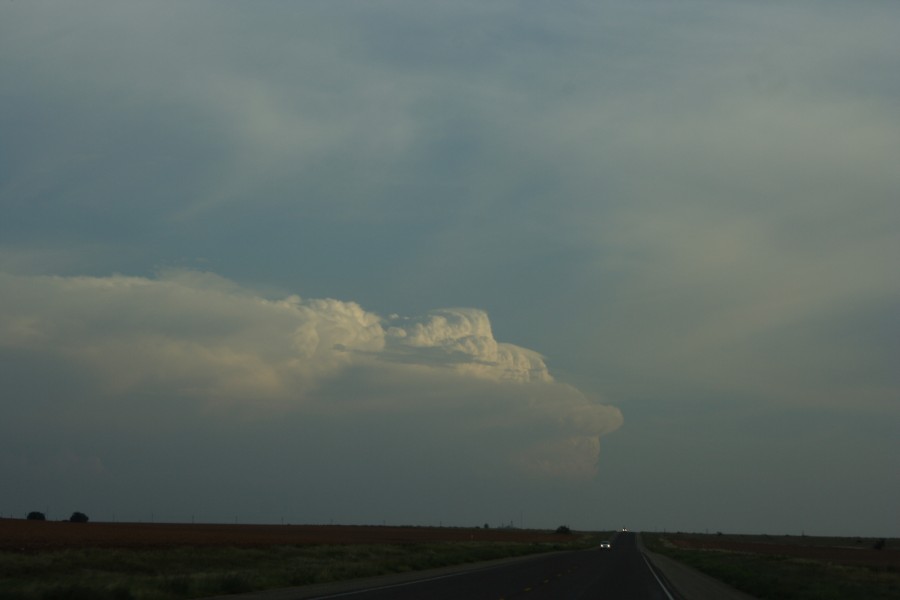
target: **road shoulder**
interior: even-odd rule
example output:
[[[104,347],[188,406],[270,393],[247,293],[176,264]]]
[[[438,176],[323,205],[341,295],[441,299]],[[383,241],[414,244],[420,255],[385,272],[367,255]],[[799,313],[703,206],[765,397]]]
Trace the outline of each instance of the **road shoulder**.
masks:
[[[643,545],[638,535],[638,542],[640,550],[652,564],[665,578],[683,600],[756,600],[756,598],[734,588],[695,569],[666,556],[649,551]]]

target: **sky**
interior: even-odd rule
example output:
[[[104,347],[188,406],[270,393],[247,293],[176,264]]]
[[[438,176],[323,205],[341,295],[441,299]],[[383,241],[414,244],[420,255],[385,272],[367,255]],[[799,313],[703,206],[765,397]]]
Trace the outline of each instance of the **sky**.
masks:
[[[782,534],[900,536],[900,114],[900,4],[884,0],[482,1],[346,0],[153,2],[8,0],[0,7],[0,515],[18,517],[37,509],[58,520],[80,510],[96,521],[256,522],[608,528]]]

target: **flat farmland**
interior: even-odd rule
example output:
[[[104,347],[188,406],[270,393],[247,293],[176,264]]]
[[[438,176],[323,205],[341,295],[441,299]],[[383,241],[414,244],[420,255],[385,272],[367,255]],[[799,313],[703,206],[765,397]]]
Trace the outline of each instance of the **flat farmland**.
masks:
[[[892,567],[900,570],[900,548],[896,540],[885,540],[885,546],[879,550],[874,549],[877,540],[866,538],[843,538],[804,536],[719,535],[677,534],[666,537],[675,547],[698,550],[716,550],[725,552],[744,553],[822,561],[833,564],[856,565],[866,565],[876,567]]]
[[[95,522],[80,523],[0,519],[0,551],[35,551],[90,547],[113,548],[156,548],[182,546],[210,546],[255,547],[278,545],[334,545],[413,544],[447,542],[557,543],[567,539],[553,532],[533,530],[396,526],[292,525],[212,524],[128,523]]]

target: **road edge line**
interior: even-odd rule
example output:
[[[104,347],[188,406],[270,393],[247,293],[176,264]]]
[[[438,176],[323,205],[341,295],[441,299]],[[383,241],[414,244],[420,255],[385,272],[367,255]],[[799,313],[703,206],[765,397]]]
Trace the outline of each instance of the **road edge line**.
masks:
[[[661,578],[657,575],[656,571],[650,561],[645,554],[641,551],[641,556],[653,576],[669,600],[675,600],[675,598],[670,592],[668,588]]]

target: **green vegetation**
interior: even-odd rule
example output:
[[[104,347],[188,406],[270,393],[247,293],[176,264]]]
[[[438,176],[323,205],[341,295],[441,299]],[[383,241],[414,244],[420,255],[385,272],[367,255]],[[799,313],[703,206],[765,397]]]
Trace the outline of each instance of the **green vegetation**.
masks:
[[[644,545],[650,550],[666,555],[760,599],[773,600],[842,600],[848,598],[864,598],[868,600],[888,600],[900,598],[900,572],[896,567],[881,565],[843,565],[821,560],[804,559],[778,555],[716,550],[695,550],[676,547],[662,535],[645,533],[641,535]]]
[[[335,581],[393,573],[398,573],[471,562],[587,546],[597,542],[593,537],[582,536],[569,542],[554,544],[471,542],[383,545],[272,546],[251,548],[216,547],[174,547],[166,549],[118,549],[92,548],[33,553],[0,552],[0,600],[175,600]]]

